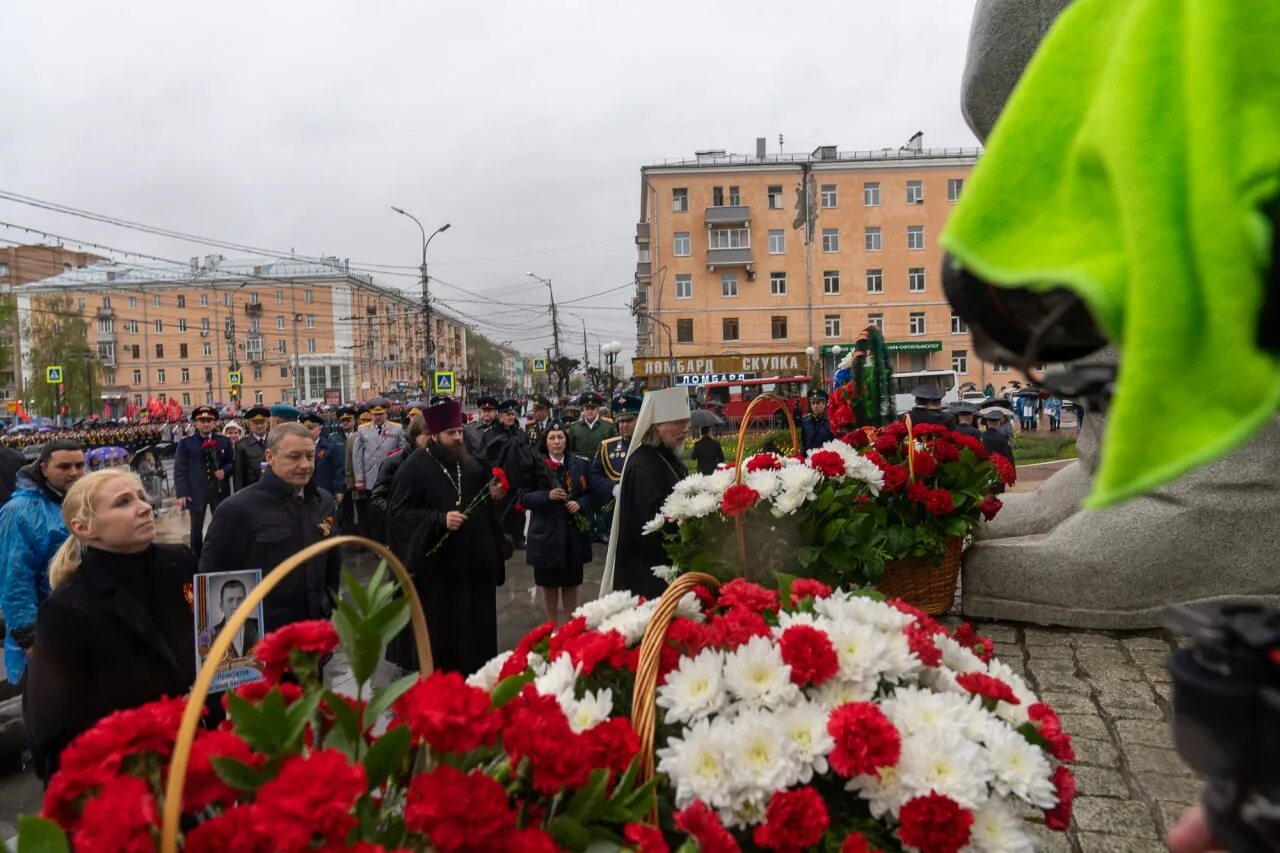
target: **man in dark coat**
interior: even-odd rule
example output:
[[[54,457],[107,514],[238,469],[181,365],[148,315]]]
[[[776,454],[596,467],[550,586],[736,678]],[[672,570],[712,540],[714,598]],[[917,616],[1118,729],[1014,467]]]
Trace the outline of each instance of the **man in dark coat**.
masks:
[[[497,416],[499,401],[494,396],[479,396],[476,401],[479,411],[479,417],[464,427],[464,441],[469,455],[474,457],[478,456],[488,438],[488,434],[497,424]]]
[[[692,448],[691,455],[695,462],[698,474],[708,475],[713,474],[718,465],[726,461],[721,443],[711,435],[711,426],[701,427],[701,436]]]
[[[942,409],[943,390],[935,384],[925,383],[914,387],[911,392],[914,398],[914,405],[908,414],[913,424],[930,423],[952,428],[954,424],[953,418]]]
[[[956,422],[955,431],[969,436],[973,438],[981,440],[981,433],[977,425],[978,407],[971,403],[955,403],[950,410]]]
[[[802,450],[806,452],[821,446],[834,438],[826,414],[828,396],[826,392],[820,389],[812,391],[809,398],[810,406],[810,412],[800,420],[802,443]]]
[[[233,446],[228,438],[215,432],[217,412],[212,406],[198,406],[192,412],[196,433],[179,442],[176,449],[174,468],[175,489],[179,508],[187,510],[190,516],[190,548],[199,557],[201,553],[206,510],[212,513],[217,509],[223,498],[223,483],[229,484],[233,473],[234,453]]]
[[[249,424],[249,433],[235,445],[233,467],[233,478],[235,489],[239,491],[257,482],[266,466],[265,461],[265,454],[269,421],[269,410],[263,406],[255,406],[246,410],[244,414]]]
[[[542,395],[538,395],[533,398],[532,405],[532,418],[526,426],[525,431],[530,445],[536,447],[550,422],[551,404],[549,399]]]
[[[1011,440],[1000,427],[1008,415],[1007,411],[998,407],[990,407],[982,411],[982,417],[985,428],[982,433],[982,442],[985,449],[990,453],[997,453],[1006,457],[1011,463],[1015,463]],[[994,491],[999,494],[1004,491],[1004,484],[997,484]]]
[[[261,569],[264,577],[283,560],[330,535],[333,525],[333,500],[331,494],[310,483],[315,464],[315,445],[307,428],[297,423],[283,423],[271,430],[267,450],[268,469],[258,483],[230,497],[214,516],[199,564],[201,572],[225,572]],[[327,618],[331,611],[331,593],[339,587],[340,559],[336,549],[314,558],[285,578],[264,600],[264,633],[300,620]]]
[[[518,423],[519,401],[508,399],[499,404],[497,423],[490,430],[483,446],[477,456],[479,461],[487,468],[500,467],[506,472],[513,491],[525,486],[531,485],[537,462],[537,451],[530,445],[527,435]],[[525,548],[524,533],[525,513],[515,508],[516,498],[514,493],[509,495],[500,503],[499,512],[502,526],[516,548]]]
[[[687,388],[677,387],[648,393],[645,397],[632,445],[623,471],[602,591],[618,589],[651,598],[661,595],[668,584],[652,574],[652,566],[668,564],[661,532],[645,535],[642,529],[657,513],[678,482],[688,474],[682,452],[689,425],[689,408]]]
[[[589,468],[588,481],[599,505],[602,509],[602,531],[612,530],[612,518],[625,461],[642,402],[641,398],[633,395],[618,394],[610,404],[618,435],[601,442],[598,451]]]
[[[435,666],[441,670],[472,673],[497,654],[495,587],[503,573],[503,538],[496,507],[506,493],[490,485],[490,470],[466,454],[460,409],[456,401],[450,400],[428,408],[424,415],[429,436],[427,448],[415,450],[403,463],[393,482],[390,503],[391,547],[411,572],[426,614]],[[418,668],[416,657],[406,643],[396,642],[391,660],[410,672]]]
[[[336,446],[327,438],[323,436],[324,419],[317,413],[307,412],[300,415],[299,422],[308,428],[314,442],[315,454],[315,466],[312,478],[314,484],[331,495],[337,495],[345,486],[345,466],[344,461],[345,437],[340,446]]]

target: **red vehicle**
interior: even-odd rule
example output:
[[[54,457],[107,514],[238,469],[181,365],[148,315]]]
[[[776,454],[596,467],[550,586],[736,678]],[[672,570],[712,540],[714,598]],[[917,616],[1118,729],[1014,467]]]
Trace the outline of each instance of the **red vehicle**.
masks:
[[[782,377],[778,376],[706,383],[696,388],[694,394],[697,404],[719,414],[736,427],[740,424],[750,402],[763,393],[771,393],[787,401],[794,417],[801,417],[808,412],[808,399],[811,377],[807,375]],[[753,410],[749,427],[762,429],[785,428],[786,422],[778,403],[769,400],[761,403]]]

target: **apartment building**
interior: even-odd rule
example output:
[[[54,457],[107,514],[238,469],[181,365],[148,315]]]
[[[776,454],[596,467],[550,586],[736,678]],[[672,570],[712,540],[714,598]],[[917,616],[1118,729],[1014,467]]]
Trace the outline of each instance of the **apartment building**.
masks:
[[[192,259],[190,267],[96,264],[26,286],[17,292],[17,311],[24,330],[41,317],[48,319],[68,305],[89,323],[88,349],[101,367],[102,403],[116,417],[154,397],[177,400],[184,407],[205,404],[230,404],[233,379],[239,378],[240,406],[287,401],[304,403],[364,400],[378,394],[406,390],[415,397],[424,363],[422,312],[416,295],[382,285],[336,258],[312,261],[230,262],[217,255]],[[445,312],[432,312],[435,368],[465,375],[468,326]],[[22,363],[28,381],[45,366]]]
[[[632,373],[652,388],[667,383],[673,371],[677,381],[697,385],[699,378],[722,373],[768,375],[774,372],[808,372],[820,358],[829,377],[834,369],[836,345],[845,353],[867,325],[880,326],[899,371],[956,369],[960,380],[984,384],[997,368],[976,358],[965,323],[952,312],[942,292],[940,276],[942,252],[936,240],[979,154],[978,149],[925,149],[919,134],[901,149],[847,152],[825,145],[808,154],[767,154],[760,139],[755,156],[731,155],[719,150],[698,152],[694,158],[642,167],[641,214],[637,229],[637,352]]]

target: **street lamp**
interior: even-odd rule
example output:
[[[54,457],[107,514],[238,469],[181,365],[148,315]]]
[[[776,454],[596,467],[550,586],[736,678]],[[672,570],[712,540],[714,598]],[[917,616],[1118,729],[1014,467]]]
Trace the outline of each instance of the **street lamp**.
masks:
[[[94,355],[91,350],[85,349],[82,353],[87,379],[89,396],[87,417],[91,419],[95,411],[95,407],[93,397],[94,393],[93,382],[93,359]]]
[[[606,359],[608,366],[610,382],[608,393],[612,395],[615,384],[614,368],[618,354],[622,351],[623,346],[619,341],[615,340],[604,345],[600,348]]]
[[[424,383],[429,379],[434,366],[434,349],[431,334],[431,313],[429,295],[429,280],[427,260],[427,250],[432,239],[437,235],[449,229],[452,224],[446,223],[438,228],[428,236],[420,220],[403,209],[392,205],[392,210],[411,219],[419,228],[422,235],[422,259],[420,268],[421,280],[424,341],[424,361],[422,375]]]
[[[820,361],[817,362],[817,371],[815,371],[815,359],[820,353],[814,346],[810,345],[804,351],[808,359],[809,369],[811,380],[815,378],[815,374],[821,385],[825,386],[825,365]]]
[[[567,375],[561,375],[561,354],[559,334],[557,309],[554,299],[554,293],[551,280],[537,275],[531,271],[527,271],[526,275],[546,285],[550,295],[550,309],[553,327],[553,339],[558,393],[567,393]]]

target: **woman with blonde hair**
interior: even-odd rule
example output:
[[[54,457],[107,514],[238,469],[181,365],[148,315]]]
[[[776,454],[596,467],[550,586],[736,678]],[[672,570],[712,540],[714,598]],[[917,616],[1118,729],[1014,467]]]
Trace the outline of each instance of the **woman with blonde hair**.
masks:
[[[72,739],[112,712],[187,692],[194,680],[195,664],[190,584],[197,562],[187,546],[155,544],[154,512],[139,478],[128,469],[110,468],[84,476],[67,491],[61,508],[70,535],[49,563],[51,594],[38,609],[24,701],[24,714],[38,774],[46,781],[57,768],[59,755]]]

